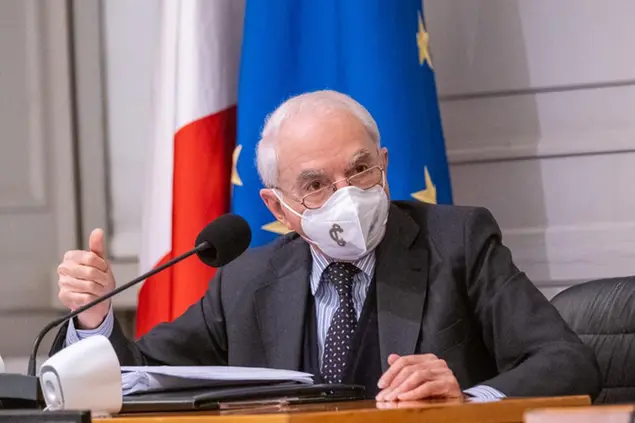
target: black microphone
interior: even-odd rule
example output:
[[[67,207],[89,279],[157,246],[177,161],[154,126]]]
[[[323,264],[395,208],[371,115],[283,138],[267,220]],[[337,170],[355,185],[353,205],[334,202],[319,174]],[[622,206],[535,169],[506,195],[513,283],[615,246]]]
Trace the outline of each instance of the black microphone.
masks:
[[[23,382],[20,391],[29,394],[17,399],[15,395],[9,397],[18,400],[22,399],[21,406],[25,406],[24,401],[37,401],[37,395],[32,390],[33,382],[37,383],[36,372],[36,357],[42,340],[50,330],[68,321],[83,312],[154,275],[196,253],[202,262],[212,267],[221,267],[240,256],[248,247],[251,241],[251,231],[249,225],[242,217],[232,214],[225,214],[208,224],[199,234],[196,239],[194,248],[165,263],[79,308],[47,324],[38,334],[35,339],[29,360],[27,377],[31,380]],[[2,404],[2,399],[7,397],[2,391],[6,384],[0,382],[0,404]],[[21,375],[7,375],[2,376],[25,377]]]

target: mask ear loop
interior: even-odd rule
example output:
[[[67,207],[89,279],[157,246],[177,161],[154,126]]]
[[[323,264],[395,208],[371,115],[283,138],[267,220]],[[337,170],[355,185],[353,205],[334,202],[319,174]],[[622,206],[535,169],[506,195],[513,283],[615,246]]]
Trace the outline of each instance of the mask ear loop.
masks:
[[[388,210],[390,207],[390,199],[385,189],[386,187],[386,173],[384,169],[382,167],[382,190],[386,199],[388,203]],[[388,213],[386,213],[386,217],[383,222],[384,226],[387,222],[388,218]]]
[[[382,188],[385,189],[386,187],[386,174],[385,169],[381,168],[382,176]]]
[[[277,189],[273,188],[272,190],[274,194],[281,204],[290,211],[297,216],[301,218],[303,218],[302,214],[299,213],[292,208],[283,200],[281,195],[278,191]]]

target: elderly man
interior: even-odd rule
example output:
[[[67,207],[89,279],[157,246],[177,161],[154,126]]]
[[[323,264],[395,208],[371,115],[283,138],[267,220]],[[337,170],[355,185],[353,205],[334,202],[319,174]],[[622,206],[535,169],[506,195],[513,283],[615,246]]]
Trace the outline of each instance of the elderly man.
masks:
[[[267,119],[257,151],[258,169],[264,185],[260,196],[275,217],[294,232],[260,248],[252,249],[217,272],[205,296],[174,322],[160,325],[134,343],[126,339],[112,316],[109,303],[86,312],[59,333],[54,350],[96,332],[108,335],[123,365],[225,365],[271,367],[306,371],[315,375],[318,382],[363,384],[369,394],[382,401],[468,395],[486,397],[588,394],[594,397],[600,389],[600,376],[594,356],[570,330],[553,307],[514,264],[509,250],[501,242],[501,232],[487,209],[431,205],[410,201],[390,201],[387,181],[388,151],[381,147],[378,126],[365,108],[349,97],[329,90],[295,96],[284,103]],[[60,298],[65,305],[73,309],[114,288],[115,282],[103,253],[103,233],[98,230],[91,233],[91,251],[69,251],[59,268]]]

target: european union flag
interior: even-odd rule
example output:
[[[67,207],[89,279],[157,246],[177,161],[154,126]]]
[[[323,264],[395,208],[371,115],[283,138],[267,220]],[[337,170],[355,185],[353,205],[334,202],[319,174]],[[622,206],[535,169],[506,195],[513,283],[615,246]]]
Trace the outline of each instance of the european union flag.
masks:
[[[389,150],[388,177],[392,199],[413,199],[436,203],[451,203],[451,189],[433,70],[421,0],[248,0],[246,8],[238,104],[238,135],[233,182],[233,211],[248,219],[253,231],[252,247],[271,241],[286,228],[276,223],[258,195],[262,186],[258,178],[254,160],[255,148],[265,117],[290,96],[310,91],[330,89],[346,93],[366,107],[378,123],[383,146]]]

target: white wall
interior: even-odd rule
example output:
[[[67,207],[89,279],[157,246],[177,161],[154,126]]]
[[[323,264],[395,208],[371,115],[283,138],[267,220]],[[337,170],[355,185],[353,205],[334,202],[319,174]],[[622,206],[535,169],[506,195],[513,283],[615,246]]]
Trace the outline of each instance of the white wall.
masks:
[[[635,58],[632,45],[635,34],[635,3],[631,0],[425,0],[425,4],[456,203],[488,206],[497,218],[517,262],[549,296],[571,283],[587,279],[635,273],[635,200],[630,182],[635,180]],[[108,0],[106,6],[108,105],[112,215],[116,255],[133,255],[137,251],[143,181],[142,166],[151,110],[152,36],[157,29],[158,15],[155,1],[133,2]]]
[[[630,0],[470,0],[426,1],[426,9],[441,102],[442,114],[456,202],[462,204],[479,204],[490,208],[502,226],[506,243],[512,248],[517,262],[548,295],[576,281],[635,273],[635,198],[631,184],[635,177],[635,57],[633,51],[635,3]]]

